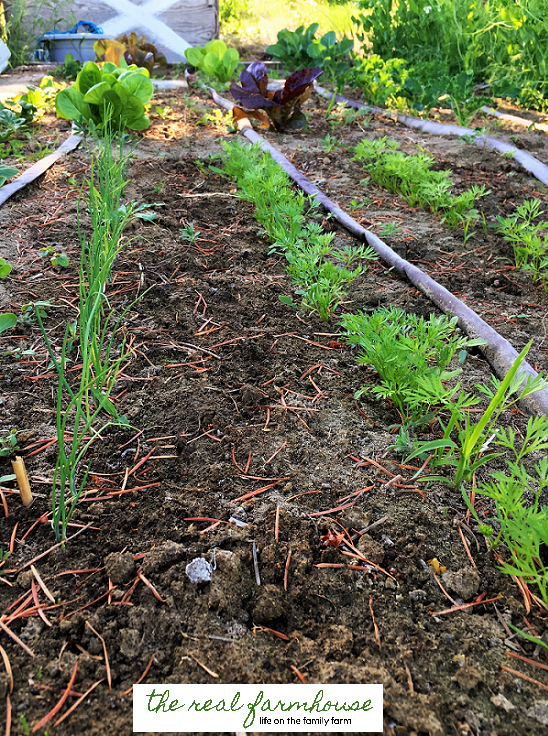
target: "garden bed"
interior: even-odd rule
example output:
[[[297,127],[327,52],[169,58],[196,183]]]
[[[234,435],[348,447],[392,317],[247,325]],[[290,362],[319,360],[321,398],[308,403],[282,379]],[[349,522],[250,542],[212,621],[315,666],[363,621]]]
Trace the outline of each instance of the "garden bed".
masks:
[[[545,692],[501,667],[518,670],[548,686],[546,673],[510,656],[538,657],[533,644],[509,636],[508,623],[544,634],[547,626],[535,607],[528,615],[518,586],[500,571],[481,534],[470,531],[461,494],[440,483],[415,491],[414,472],[389,450],[399,418],[389,404],[353,396],[372,375],[341,342],[336,319],[326,323],[286,307],[277,297],[293,293],[283,260],[260,235],[251,205],[236,198],[233,182],[207,170],[207,156],[220,152],[227,129],[203,94],[176,90],[158,94],[158,106],[169,109],[144,135],[130,168],[127,198],[140,204],[163,203],[154,222],[134,222],[116,264],[109,300],[116,310],[146,292],[131,309],[121,331],[135,349],[112,396],[135,429],[110,429],[90,448],[91,476],[68,533],[80,535],[33,563],[56,601],[55,608],[38,589],[44,616],[15,617],[8,626],[34,654],[34,658],[3,632],[0,639],[13,670],[12,733],[24,733],[22,717],[31,728],[58,702],[79,662],[73,692],[83,694],[96,682],[102,681],[53,732],[60,734],[132,733],[131,687],[150,666],[143,682],[300,683],[384,682],[386,734],[485,734],[548,733]],[[449,230],[439,219],[370,183],[365,190],[359,183],[366,174],[349,152],[362,138],[393,137],[408,154],[419,145],[436,156],[436,168],[453,170],[456,193],[478,183],[492,191],[478,203],[489,226],[532,197],[548,206],[547,190],[512,161],[477,146],[415,132],[381,118],[332,126],[323,119],[327,103],[312,96],[308,133],[286,136],[267,134],[267,139],[361,223],[380,235],[393,222],[390,246],[456,294],[520,350],[533,337],[528,360],[539,372],[548,370],[548,293],[513,268],[512,248],[489,227],[463,243],[462,230]],[[36,498],[31,508],[22,508],[17,494],[4,491],[9,516],[0,520],[0,550],[14,549],[0,570],[0,611],[8,618],[36,583],[28,563],[51,548],[55,541],[46,515],[56,455],[54,377],[39,329],[30,323],[2,336],[0,428],[17,430]],[[51,300],[46,326],[52,343],[61,341],[65,324],[76,317],[79,248],[76,219],[79,185],[88,174],[89,157],[85,148],[53,166],[41,180],[14,196],[1,210],[0,252],[15,268],[0,286],[1,303],[17,313],[29,301]],[[407,282],[376,261],[351,287],[343,310],[355,312],[390,304],[425,316],[438,311]],[[365,570],[321,537],[338,532],[349,529],[360,552],[380,569]],[[473,604],[481,593],[495,601],[446,614],[452,604],[441,591],[432,559],[454,573],[450,597]],[[489,380],[490,367],[475,349],[464,365],[463,389]],[[184,569],[197,556],[217,563],[210,583],[191,583]],[[50,245],[70,256],[69,269],[53,269],[39,252]],[[545,132],[516,133],[548,164]],[[528,418],[516,410],[504,420],[522,432]],[[351,245],[352,238],[329,219],[338,245]],[[198,234],[195,244],[182,239],[179,230],[192,223]],[[0,697],[4,703],[9,679],[1,674]],[[0,476],[11,472],[8,458],[0,458]],[[102,642],[92,629],[104,638],[111,678],[110,689]],[[40,732],[49,731],[77,695]],[[473,568],[460,534],[466,539],[477,570]],[[340,144],[328,152],[327,133]]]

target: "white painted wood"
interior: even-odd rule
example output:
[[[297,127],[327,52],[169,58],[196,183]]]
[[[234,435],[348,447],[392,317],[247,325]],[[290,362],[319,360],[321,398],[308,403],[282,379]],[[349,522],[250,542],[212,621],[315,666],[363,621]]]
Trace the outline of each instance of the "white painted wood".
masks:
[[[171,63],[185,60],[184,51],[190,46],[202,45],[218,35],[218,10],[219,0],[87,0],[73,0],[67,13],[67,23],[58,22],[58,30],[67,30],[74,25],[74,17],[79,21],[90,21],[101,27],[106,37],[114,37],[135,31],[139,36],[143,35],[161,51]],[[40,7],[37,12],[44,17],[48,17],[50,11]],[[29,1],[29,13],[33,11]]]

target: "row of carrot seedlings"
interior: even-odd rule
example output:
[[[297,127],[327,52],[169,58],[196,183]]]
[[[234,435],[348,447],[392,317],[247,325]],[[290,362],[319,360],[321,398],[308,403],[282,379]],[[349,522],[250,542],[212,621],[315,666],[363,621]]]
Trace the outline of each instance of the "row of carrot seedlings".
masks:
[[[543,377],[525,378],[519,371],[532,342],[527,344],[502,382],[492,376],[489,385],[476,384],[479,394],[465,392],[454,379],[460,374],[469,349],[482,343],[462,335],[457,329],[457,318],[431,315],[428,321],[393,307],[383,307],[372,312],[344,313],[339,320],[344,341],[359,349],[357,362],[371,366],[378,373],[378,385],[366,385],[356,393],[356,398],[369,393],[381,400],[389,400],[400,415],[401,423],[395,445],[391,449],[407,454],[407,461],[419,456],[427,467],[453,469],[451,475],[424,475],[414,478],[417,482],[444,482],[461,491],[465,503],[494,550],[505,542],[511,559],[500,568],[539,588],[539,604],[548,610],[548,565],[544,564],[541,548],[548,543],[548,506],[541,504],[541,494],[548,489],[548,457],[536,455],[524,464],[526,456],[548,449],[548,416],[530,417],[524,434],[518,435],[511,426],[503,426],[504,414],[525,397],[548,386]],[[224,144],[223,167],[211,166],[212,170],[236,180],[241,197],[253,203],[255,215],[272,245],[272,251],[283,253],[300,305],[285,295],[279,300],[295,308],[318,313],[323,321],[331,318],[343,303],[348,285],[364,272],[364,261],[375,258],[372,250],[364,246],[340,248],[333,247],[333,234],[324,232],[315,218],[318,214],[317,202],[292,189],[288,175],[256,144],[250,147],[237,140]],[[470,485],[476,493],[494,499],[497,519],[489,524],[482,523],[471,500]],[[477,189],[460,197],[455,224],[469,217],[474,200],[487,192]],[[444,217],[453,209],[444,176],[439,180],[438,200],[443,203]],[[416,437],[417,431],[437,423],[441,437],[429,442]],[[486,397],[489,403],[477,422],[471,422],[469,410]],[[491,470],[494,460],[504,455],[505,471]],[[476,485],[476,472],[481,468],[490,471],[486,480]]]

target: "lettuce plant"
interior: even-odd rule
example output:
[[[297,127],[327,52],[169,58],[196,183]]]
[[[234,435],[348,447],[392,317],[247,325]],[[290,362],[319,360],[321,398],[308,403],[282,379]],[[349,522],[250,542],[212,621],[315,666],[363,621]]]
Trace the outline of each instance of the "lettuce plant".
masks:
[[[85,126],[94,127],[100,132],[104,131],[107,125],[114,130],[143,130],[149,127],[150,121],[145,112],[145,105],[152,98],[154,89],[147,69],[128,66],[124,59],[120,56],[120,68],[111,62],[105,62],[101,69],[94,62],[87,62],[71,87],[62,90],[58,93],[55,101],[57,117],[73,120]]]
[[[305,124],[306,118],[300,107],[301,103],[308,99],[310,85],[323,73],[320,68],[303,69],[295,72],[288,77],[282,90],[268,91],[268,79],[265,65],[260,62],[254,62],[240,74],[240,86],[232,82],[230,92],[241,107],[234,107],[234,115],[236,119],[250,115],[260,120],[264,128],[270,126],[279,132],[291,129],[299,129]]]
[[[119,58],[122,55],[128,65],[134,64],[140,67],[146,68],[150,74],[160,68],[167,66],[167,61],[165,55],[158,50],[153,44],[146,42],[145,36],[138,37],[136,33],[132,32],[129,36],[123,35],[116,40],[108,39],[101,39],[94,43],[94,48],[97,62],[109,61],[115,63],[117,67]]]
[[[239,54],[236,48],[228,48],[224,42],[215,38],[203,47],[195,47],[187,49],[185,53],[188,62],[193,66],[202,71],[210,77],[213,77],[222,83],[227,83],[232,77],[239,62]]]

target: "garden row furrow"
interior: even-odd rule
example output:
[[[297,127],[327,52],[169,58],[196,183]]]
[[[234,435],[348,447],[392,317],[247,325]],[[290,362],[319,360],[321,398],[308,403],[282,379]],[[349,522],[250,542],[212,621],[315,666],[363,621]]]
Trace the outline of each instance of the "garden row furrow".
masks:
[[[254,130],[247,119],[238,121],[239,130],[250,142],[259,144],[261,149],[269,153],[299,187],[310,196],[315,197],[327,211],[332,213],[343,226],[361,240],[367,242],[385,262],[404,275],[434,303],[443,311],[458,317],[459,325],[470,337],[483,339],[486,344],[479,346],[497,374],[502,378],[506,375],[517,358],[518,353],[513,346],[469,307],[417,267],[402,258],[391,248],[373,233],[363,227],[346,213],[303,174],[279,151]],[[526,397],[523,401],[531,412],[539,415],[548,414],[548,388]],[[524,362],[521,370],[533,379],[538,378],[538,374],[529,363]],[[225,109],[230,109],[232,104],[211,90],[214,100]]]
[[[316,83],[315,88],[318,94],[327,99],[334,98],[336,102],[357,109],[361,109],[392,118],[396,118],[404,126],[432,134],[445,136],[452,135],[471,137],[476,145],[494,150],[512,157],[526,170],[533,174],[539,181],[548,187],[548,166],[544,164],[527,152],[497,139],[480,133],[472,129],[453,124],[445,124],[429,120],[423,120],[403,114],[393,112],[377,106],[371,106],[338,94],[334,95]]]

